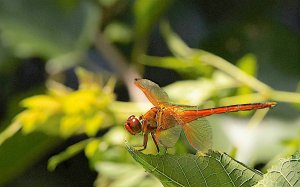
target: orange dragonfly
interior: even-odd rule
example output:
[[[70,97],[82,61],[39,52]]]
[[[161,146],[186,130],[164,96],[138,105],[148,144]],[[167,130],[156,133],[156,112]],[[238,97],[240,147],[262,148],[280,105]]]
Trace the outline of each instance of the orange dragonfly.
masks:
[[[189,142],[196,150],[200,150],[203,152],[207,152],[212,146],[212,130],[207,121],[204,117],[214,114],[218,114],[230,112],[254,110],[273,107],[278,103],[274,102],[257,103],[234,105],[205,109],[201,109],[197,106],[179,105],[169,103],[169,98],[166,92],[155,83],[146,79],[135,79],[135,85],[140,89],[141,89],[150,102],[154,105],[148,112],[138,118],[133,115],[130,116],[125,123],[125,127],[130,134],[135,135],[142,132],[143,136],[143,148],[138,151],[146,150],[148,139],[149,132],[150,133],[158,151],[159,152],[158,142],[167,148],[173,147],[178,140],[178,139],[183,128],[183,130]]]

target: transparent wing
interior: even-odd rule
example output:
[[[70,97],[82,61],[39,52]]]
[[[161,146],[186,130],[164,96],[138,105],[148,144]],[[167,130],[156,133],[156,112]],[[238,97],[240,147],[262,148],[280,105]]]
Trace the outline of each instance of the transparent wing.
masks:
[[[180,134],[182,130],[181,126],[177,125],[175,126],[164,130],[158,131],[157,136],[159,142],[163,145],[168,148],[173,147],[174,147],[180,136]]]
[[[156,133],[156,137],[159,142],[163,145],[168,148],[170,147],[174,147],[179,137],[182,130],[182,128],[178,123],[176,119],[166,110],[162,112],[161,111],[158,115],[157,122],[158,125]]]
[[[197,150],[204,152],[204,153],[211,149],[212,145],[212,130],[210,125],[209,127],[208,121],[204,118],[199,118],[195,120],[185,124],[182,127],[187,138],[190,144]]]
[[[166,103],[169,101],[169,98],[166,92],[155,83],[149,80],[145,79],[135,79],[135,85],[140,89],[141,89],[150,102],[155,106],[158,106],[159,104]]]

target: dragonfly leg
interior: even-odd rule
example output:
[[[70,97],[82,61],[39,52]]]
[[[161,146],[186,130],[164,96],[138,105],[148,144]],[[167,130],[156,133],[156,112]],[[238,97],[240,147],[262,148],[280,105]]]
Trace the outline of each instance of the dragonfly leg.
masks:
[[[143,144],[143,148],[138,150],[138,151],[142,151],[146,149],[148,140],[148,133],[145,133],[144,135]]]
[[[151,132],[151,135],[156,147],[158,152],[159,152],[159,148],[158,144],[156,140],[156,137],[154,132]]]

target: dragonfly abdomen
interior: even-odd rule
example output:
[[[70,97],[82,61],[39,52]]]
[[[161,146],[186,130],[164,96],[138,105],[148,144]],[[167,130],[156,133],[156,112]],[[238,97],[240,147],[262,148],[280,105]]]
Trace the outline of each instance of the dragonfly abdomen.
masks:
[[[195,110],[185,111],[184,113],[186,116],[203,117],[215,114],[220,114],[230,112],[244,111],[260,109],[266,108],[270,108],[274,107],[277,103],[273,102],[268,102],[264,103],[259,103],[243,104],[226,106],[214,108],[205,109],[201,110]]]

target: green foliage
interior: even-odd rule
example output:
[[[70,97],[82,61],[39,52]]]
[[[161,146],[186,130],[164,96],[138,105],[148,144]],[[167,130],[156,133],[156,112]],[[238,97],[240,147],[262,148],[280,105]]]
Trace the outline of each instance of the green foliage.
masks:
[[[294,134],[292,138],[285,131],[297,131],[288,126],[289,122],[282,122],[271,116],[264,125],[271,125],[271,131],[263,130],[259,126],[255,132],[266,132],[263,139],[256,140],[262,145],[269,136],[273,145],[285,150],[266,166],[274,165],[263,175],[224,153],[219,152],[220,145],[206,155],[194,155],[186,154],[188,149],[183,139],[167,153],[180,153],[184,155],[146,155],[156,153],[155,147],[150,141],[147,149],[142,153],[129,149],[130,155],[124,147],[124,140],[138,144],[142,143],[142,137],[131,137],[121,126],[129,115],[143,114],[150,106],[131,102],[120,102],[115,100],[115,82],[112,78],[106,83],[96,75],[80,68],[76,68],[76,75],[79,81],[79,88],[75,90],[53,80],[61,80],[66,69],[76,67],[80,62],[86,67],[95,67],[94,57],[103,57],[125,84],[133,101],[138,101],[137,96],[142,94],[134,89],[133,78],[140,77],[146,66],[169,69],[178,73],[184,79],[193,79],[178,81],[168,85],[164,88],[174,103],[211,107],[236,103],[259,102],[267,100],[290,103],[297,106],[300,102],[299,88],[297,93],[277,90],[257,79],[258,69],[260,61],[269,61],[286,71],[288,67],[297,75],[299,55],[292,56],[299,51],[299,39],[288,30],[275,25],[265,24],[265,19],[260,23],[254,23],[240,19],[238,24],[219,23],[217,27],[206,24],[202,27],[215,31],[212,36],[205,36],[210,33],[200,33],[204,38],[204,50],[191,48],[174,32],[166,21],[161,22],[161,32],[172,55],[164,57],[146,55],[147,50],[155,47],[156,40],[149,42],[152,30],[161,20],[162,16],[169,16],[168,8],[175,9],[176,19],[189,17],[193,7],[187,8],[184,13],[176,11],[190,6],[188,3],[178,9],[179,0],[171,6],[174,1],[145,0],[133,1],[114,0],[82,1],[59,0],[55,1],[21,0],[3,0],[0,4],[0,29],[1,39],[0,50],[1,96],[15,89],[15,76],[22,60],[36,58],[46,60],[45,69],[49,75],[46,94],[37,95],[37,91],[30,97],[24,99],[21,104],[25,109],[16,116],[8,127],[0,133],[0,170],[4,172],[0,176],[0,187],[36,162],[58,144],[73,136],[85,134],[87,138],[72,145],[48,160],[48,169],[52,171],[62,162],[83,151],[91,166],[99,174],[94,186],[162,186],[198,186],[249,186],[258,182],[257,186],[298,185],[299,177],[299,153],[278,163],[278,159],[291,154],[300,147],[299,139],[300,134]],[[236,145],[233,139],[227,140],[232,134],[240,137],[240,125],[230,129],[230,125],[238,123],[240,119],[235,119],[224,126],[218,127],[217,137],[223,146],[233,146],[233,155],[238,156],[242,148],[252,153],[260,151],[259,145],[252,146]],[[290,84],[289,79],[270,68],[267,72],[263,66],[265,75],[280,87],[280,80],[285,84]],[[268,112],[255,112],[247,127],[251,130],[261,122]],[[270,150],[265,158],[253,157],[253,161],[267,163],[275,153]],[[189,35],[189,28],[184,24],[178,26]],[[127,67],[130,62],[139,72]],[[225,52],[215,50],[211,46],[220,49],[225,46]],[[234,132],[225,135],[226,128]],[[132,157],[145,168],[147,172],[134,161]],[[228,58],[226,50],[235,58]],[[280,134],[276,139],[272,139],[273,134]],[[287,126],[277,129],[279,123]],[[258,15],[248,13],[252,19]],[[221,54],[226,60],[214,54]],[[209,43],[205,49],[205,39]],[[101,77],[112,74],[106,72]],[[235,66],[228,61],[237,62]],[[7,99],[0,97],[0,102]],[[292,128],[300,129],[295,124]],[[220,124],[217,120],[212,124]],[[172,24],[179,21],[171,20]],[[159,77],[166,78],[161,73]],[[13,116],[15,112],[7,114]]]
[[[108,184],[111,186],[126,187],[130,186],[135,187],[149,187],[153,186],[160,187],[161,183],[157,180],[153,180],[153,178],[149,174],[144,171],[144,169],[136,165],[123,163],[105,162],[99,162],[96,166],[96,170],[103,175],[97,180],[96,181],[96,186],[104,186]]]
[[[285,187],[292,186],[299,186],[300,182],[300,156],[299,152],[298,152],[289,158],[285,159],[281,159],[279,163],[278,163],[268,170],[268,171],[264,176],[263,178],[255,187],[279,186]]]
[[[252,76],[256,77],[257,71],[257,64],[256,57],[252,54],[247,54],[237,62],[237,66],[243,71]],[[237,91],[237,95],[248,94],[250,94],[252,91],[249,87],[245,86],[240,86]]]
[[[96,9],[91,1],[60,1],[62,2],[49,0],[45,1],[27,0],[15,1],[5,0],[1,2],[0,15],[0,27],[2,36],[1,39],[8,45],[12,47],[17,55],[21,57],[29,57],[33,55],[38,55],[47,59],[59,56],[74,50],[86,48],[91,40],[96,29],[98,18],[97,14],[99,14],[98,9]]]
[[[257,183],[262,178],[261,173],[258,172],[249,168],[235,160],[226,154],[214,151],[207,152],[207,155],[171,155],[167,154],[163,155],[146,155],[140,152],[136,151],[129,147],[128,150],[134,159],[138,162],[150,173],[158,177],[164,186],[235,186],[251,186]]]
[[[155,0],[150,1],[146,0],[139,0],[141,1],[136,1],[133,7],[134,14],[135,18],[134,35],[135,35],[134,40],[134,47],[132,51],[132,58],[133,62],[138,63],[136,62],[140,61],[140,56],[145,54],[148,44],[148,38],[150,34],[150,32],[153,26],[168,7],[171,4],[172,0],[167,0],[163,1]]]
[[[0,176],[0,185],[5,184],[8,180],[13,178],[19,175],[24,170],[29,167],[36,162],[39,158],[44,156],[46,152],[50,151],[52,149],[62,141],[62,139],[55,137],[51,137],[46,135],[42,133],[35,132],[30,134],[26,135],[19,133],[15,134],[13,137],[9,139],[0,146],[0,170],[6,172],[2,172]]]
[[[273,89],[253,77],[256,71],[256,65],[255,58],[251,55],[246,56],[239,61],[240,69],[221,58],[202,50],[190,49],[176,34],[172,32],[165,22],[162,26],[163,33],[170,48],[177,58],[167,57],[158,58],[156,57],[146,57],[145,64],[161,67],[173,69],[180,72],[183,67],[195,66],[196,68],[200,64],[205,64],[213,67],[217,69],[214,73],[211,79],[206,80],[204,79],[193,81],[181,81],[165,88],[169,94],[171,99],[181,101],[189,104],[188,99],[195,101],[192,95],[204,97],[199,99],[197,105],[208,99],[219,90],[237,87],[243,84],[243,88],[236,91],[241,95],[239,99],[245,101],[248,96],[242,94],[253,94],[260,95],[260,99],[267,99],[278,100],[280,95],[281,101],[292,102],[300,102],[300,98],[298,94],[292,93],[286,93]],[[248,168],[243,164],[234,160],[227,155],[212,151],[205,155],[196,156],[190,155],[177,156],[175,155],[146,155],[129,148],[128,149],[133,158],[138,162],[150,173],[158,177],[164,186],[252,186],[262,179],[262,174]],[[274,167],[276,171],[271,171],[274,176],[267,173],[264,177],[267,182],[262,181],[260,184],[264,184],[273,186],[287,184],[295,185],[299,180],[297,164],[300,160],[294,159],[295,163],[290,163],[290,161],[286,161],[287,170],[282,171],[282,164]],[[258,114],[254,116],[251,126],[260,122],[263,118],[265,114]],[[289,94],[295,97],[295,101],[283,96]],[[192,86],[195,91],[199,87],[199,93],[191,91]],[[218,78],[217,74],[224,75],[218,80],[213,78]],[[201,90],[205,90],[206,95],[201,94]],[[282,180],[278,178],[286,179],[287,174],[289,179]],[[272,178],[273,183],[270,182],[268,178]],[[155,63],[154,59],[160,61]],[[184,90],[185,94],[179,90]],[[175,96],[180,94],[180,98]],[[206,84],[205,81],[210,82]]]

